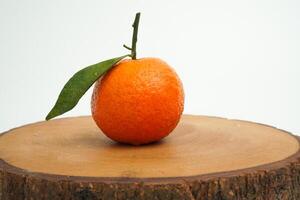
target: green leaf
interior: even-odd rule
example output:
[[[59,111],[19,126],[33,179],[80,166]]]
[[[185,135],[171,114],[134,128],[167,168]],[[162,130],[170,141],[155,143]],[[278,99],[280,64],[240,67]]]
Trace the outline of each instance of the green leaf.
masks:
[[[70,110],[75,107],[80,99],[93,84],[95,82],[106,72],[110,69],[116,64],[124,58],[129,55],[119,57],[110,59],[87,67],[79,71],[73,75],[65,85],[60,93],[58,98],[54,106],[47,116],[45,120],[49,120],[66,112]]]

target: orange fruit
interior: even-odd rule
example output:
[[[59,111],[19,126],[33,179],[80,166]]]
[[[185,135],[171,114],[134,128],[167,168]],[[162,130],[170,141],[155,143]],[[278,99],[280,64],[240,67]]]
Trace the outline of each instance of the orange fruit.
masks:
[[[145,144],[160,140],[166,136],[175,128],[179,121],[184,108],[184,93],[181,81],[174,70],[168,64],[161,60],[156,58],[144,58],[135,60],[124,60],[120,62],[100,79],[96,83],[93,92],[91,103],[92,116],[96,123],[106,136],[118,142],[136,145]]]

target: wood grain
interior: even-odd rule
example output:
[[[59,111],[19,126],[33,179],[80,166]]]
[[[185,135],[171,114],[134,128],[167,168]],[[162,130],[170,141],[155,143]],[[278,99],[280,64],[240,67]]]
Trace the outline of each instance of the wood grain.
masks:
[[[7,132],[0,137],[0,199],[147,199],[272,199],[300,199],[300,186],[299,139],[284,131],[265,125],[250,122],[213,117],[184,115],[178,126],[171,135],[160,142],[138,147],[118,144],[106,138],[95,125],[90,117],[83,117],[67,118],[27,125]]]

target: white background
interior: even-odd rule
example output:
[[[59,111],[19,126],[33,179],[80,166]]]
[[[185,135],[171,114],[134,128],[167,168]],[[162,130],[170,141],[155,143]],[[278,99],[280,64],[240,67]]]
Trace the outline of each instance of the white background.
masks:
[[[250,1],[238,0],[201,1],[197,0],[163,0],[108,0],[80,1],[72,0],[64,1],[28,0],[24,1],[10,0],[0,0],[0,128],[1,132],[23,124],[43,120],[54,103],[64,83],[77,71],[83,67],[113,57],[126,54],[127,50],[122,47],[123,43],[130,45],[132,31],[131,26],[136,11],[142,11],[139,34],[138,57],[160,57],[174,67],[183,81],[186,95],[185,113],[220,116],[230,118],[236,118],[269,124],[292,132],[300,134],[300,15],[300,0],[293,0],[254,0]],[[90,90],[72,111],[62,116],[90,115]]]

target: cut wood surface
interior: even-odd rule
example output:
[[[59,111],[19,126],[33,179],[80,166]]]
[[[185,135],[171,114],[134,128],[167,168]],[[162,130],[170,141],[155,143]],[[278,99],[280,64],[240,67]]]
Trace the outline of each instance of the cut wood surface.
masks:
[[[35,123],[11,130],[1,135],[0,140],[0,199],[167,199],[220,199],[300,199],[300,166],[299,139],[284,131],[265,125],[250,122],[213,117],[184,115],[172,134],[160,142],[142,146],[132,146],[115,143],[104,136],[94,123],[91,117],[79,117],[58,119],[51,121]]]

